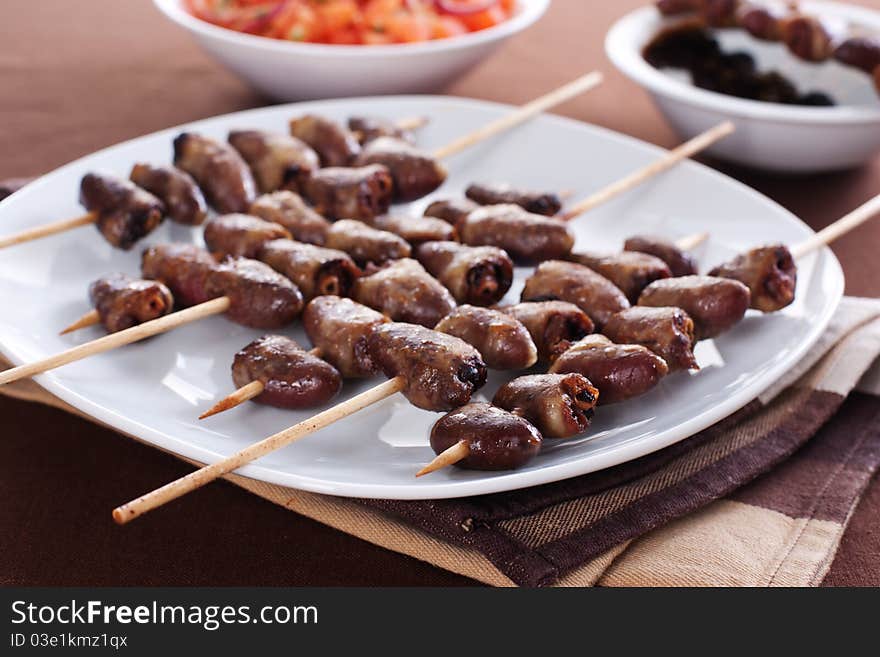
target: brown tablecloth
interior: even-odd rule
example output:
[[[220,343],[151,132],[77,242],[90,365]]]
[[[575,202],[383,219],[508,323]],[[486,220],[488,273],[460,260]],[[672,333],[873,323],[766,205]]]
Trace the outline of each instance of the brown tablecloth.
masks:
[[[0,493],[7,502],[0,508],[0,584],[91,584],[458,585],[469,580],[370,545],[248,495],[227,484],[216,484],[122,530],[113,524],[107,511],[136,490],[148,490],[185,473],[189,467],[173,458],[56,410],[0,397]],[[103,146],[178,123],[267,103],[243,84],[218,67],[186,37],[163,20],[147,0],[71,2],[63,0],[5,0],[0,59],[0,144],[0,178],[37,174]],[[609,74],[602,88],[559,109],[560,113],[613,128],[668,147],[677,141],[644,93],[613,70],[602,52],[604,35],[612,21],[641,2],[633,1],[554,0],[547,17],[449,89],[449,93],[519,103],[594,66]],[[873,166],[850,172],[804,178],[773,178],[726,167],[728,172],[780,202],[818,229],[878,191],[880,159]],[[853,518],[825,584],[842,585],[880,585],[880,535],[875,528],[880,509],[880,485],[875,481]],[[874,248],[880,238],[880,221],[839,240],[834,247],[846,270],[848,295],[880,296],[880,266]],[[880,8],[878,0],[858,3]]]

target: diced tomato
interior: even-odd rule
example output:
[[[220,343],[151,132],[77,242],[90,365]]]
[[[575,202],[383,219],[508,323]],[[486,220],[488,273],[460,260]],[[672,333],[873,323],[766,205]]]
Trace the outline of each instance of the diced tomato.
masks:
[[[468,29],[472,31],[478,31],[492,27],[504,21],[507,17],[505,10],[499,4],[483,11],[474,14],[464,15],[460,17],[461,20]]]
[[[439,39],[462,35],[467,33],[468,29],[459,19],[449,16],[439,16],[434,23],[432,38]]]
[[[431,38],[433,30],[431,20],[428,15],[418,14],[411,14],[403,11],[399,11],[387,17],[385,29],[389,36],[395,41],[403,43],[425,41]]]

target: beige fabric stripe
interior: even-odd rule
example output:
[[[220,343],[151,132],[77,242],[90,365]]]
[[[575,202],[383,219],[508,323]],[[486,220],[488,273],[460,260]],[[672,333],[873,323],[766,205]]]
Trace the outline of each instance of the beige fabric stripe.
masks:
[[[846,396],[858,383],[874,361],[873,357],[880,352],[880,320],[874,320],[863,325],[848,335],[800,381],[797,385]]]
[[[628,550],[613,563],[599,581],[602,586],[766,586],[770,585],[807,586],[815,581],[817,573],[827,571],[828,543],[826,539],[843,530],[839,523],[791,518],[778,512],[738,502],[720,500],[685,518],[677,520],[633,542]]]
[[[780,396],[764,410],[736,427],[729,433],[701,445],[672,461],[660,469],[633,482],[601,493],[560,503],[534,513],[499,523],[504,530],[530,547],[535,548],[586,527],[644,497],[674,485],[736,451],[761,439],[783,422],[787,416],[798,410],[811,391],[800,389],[790,389]]]

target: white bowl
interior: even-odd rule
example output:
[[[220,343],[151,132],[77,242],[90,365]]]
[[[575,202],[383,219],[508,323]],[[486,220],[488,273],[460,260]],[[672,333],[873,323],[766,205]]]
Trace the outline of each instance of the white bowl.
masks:
[[[204,49],[232,71],[261,91],[275,99],[285,101],[349,96],[425,92],[436,90],[488,57],[503,41],[537,21],[547,9],[550,0],[519,0],[520,10],[507,21],[488,29],[456,37],[418,43],[362,46],[314,44],[285,41],[242,33],[216,26],[196,18],[186,11],[181,0],[154,0],[155,5],[171,20],[191,33]]]
[[[618,69],[650,92],[656,104],[682,138],[689,138],[726,119],[733,121],[737,128],[735,133],[714,145],[708,152],[719,158],[761,169],[783,172],[811,172],[844,169],[865,163],[880,151],[880,99],[869,75],[834,62],[810,64],[791,55],[783,44],[761,42],[741,30],[716,30],[716,34],[724,51],[746,50],[754,56],[760,70],[778,70],[791,79],[801,91],[819,90],[830,93],[839,104],[833,107],[811,107],[784,105],[737,98],[701,89],[692,85],[684,72],[656,69],[642,58],[642,49],[661,28],[682,19],[674,17],[665,18],[652,6],[637,10],[620,19],[609,31],[605,44],[607,54]],[[880,13],[839,3],[802,2],[803,11],[834,21],[844,21],[865,28],[871,33],[880,34]]]

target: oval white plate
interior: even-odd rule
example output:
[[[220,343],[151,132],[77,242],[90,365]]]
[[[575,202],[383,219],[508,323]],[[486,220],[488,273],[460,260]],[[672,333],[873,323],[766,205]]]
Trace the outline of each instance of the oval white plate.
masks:
[[[398,395],[242,469],[242,474],[266,481],[334,495],[412,499],[453,497],[510,490],[555,481],[622,463],[682,440],[744,406],[798,361],[826,326],[843,292],[843,274],[834,256],[826,249],[801,261],[797,301],[780,314],[751,316],[719,340],[699,344],[700,373],[671,375],[649,395],[599,410],[589,434],[563,443],[550,444],[527,468],[513,472],[487,473],[450,469],[416,480],[413,473],[433,456],[426,437],[438,414],[416,410]],[[38,383],[87,414],[157,446],[203,462],[214,461],[308,416],[251,404],[200,423],[196,418],[211,402],[232,389],[229,369],[233,353],[260,334],[218,317],[39,376]],[[574,222],[579,248],[618,250],[625,237],[638,231],[679,236],[709,229],[713,238],[697,252],[706,267],[751,246],[770,241],[797,243],[812,231],[783,208],[741,184],[697,163],[687,162],[655,180]],[[229,129],[245,127],[284,131],[290,116],[310,110],[341,119],[356,112],[399,118],[426,114],[432,121],[420,134],[420,144],[433,148],[510,110],[506,106],[448,97],[401,97],[340,100],[272,107],[213,118],[146,136],[97,152],[54,171],[0,203],[0,224],[3,234],[82,212],[76,200],[80,176],[96,168],[125,176],[135,161],[169,162],[173,135],[185,128],[223,139]],[[167,222],[131,253],[114,250],[89,227],[4,251],[0,256],[0,350],[18,365],[102,335],[97,327],[61,338],[56,331],[87,310],[86,289],[91,280],[111,271],[138,272],[140,251],[146,244],[172,240],[200,240],[199,232]],[[660,149],[604,129],[553,116],[546,116],[450,160],[451,178],[433,197],[459,194],[470,181],[500,180],[531,187],[573,191],[578,199],[661,155]],[[489,398],[511,374],[494,373],[477,398]],[[514,301],[529,270],[520,269],[509,298]],[[359,392],[378,380],[345,385],[344,396]],[[299,327],[287,332],[307,345]],[[413,205],[416,212],[430,201],[428,197]]]

